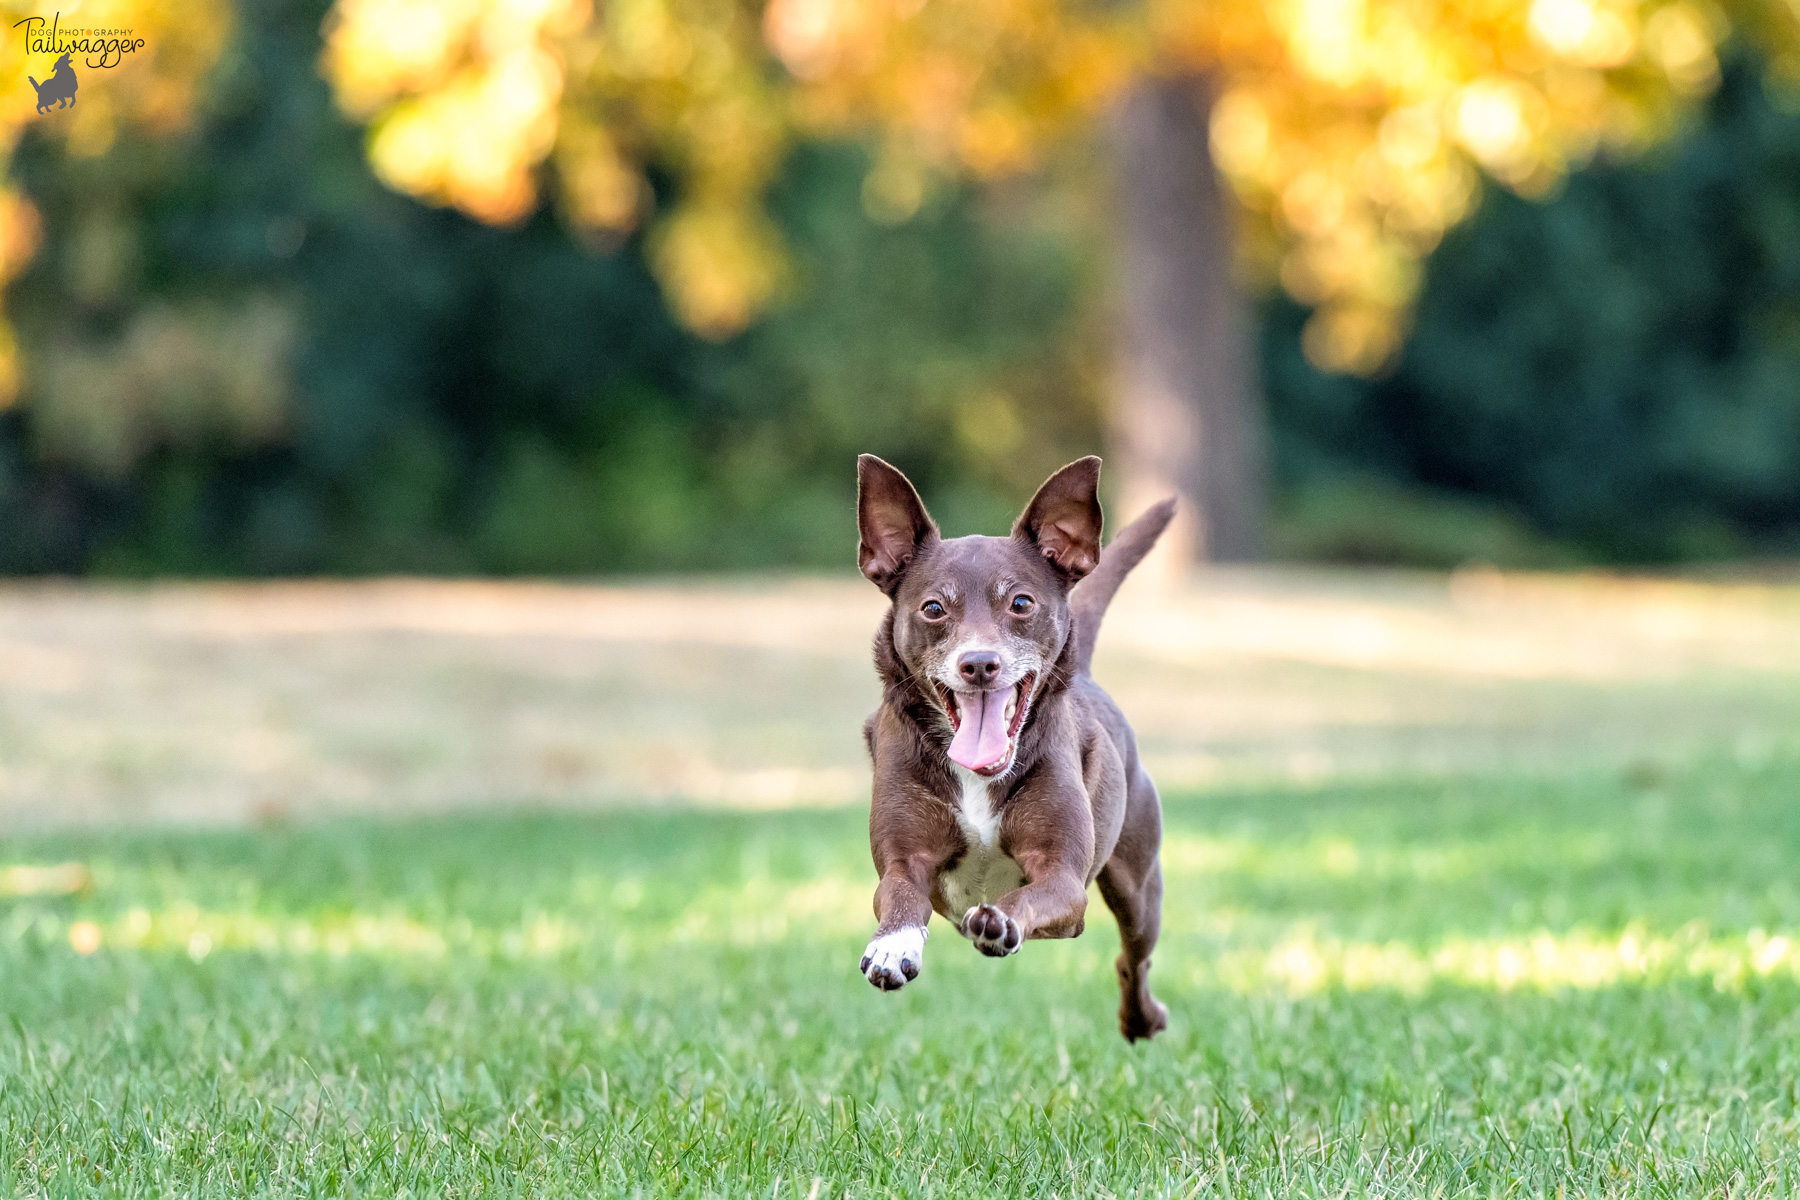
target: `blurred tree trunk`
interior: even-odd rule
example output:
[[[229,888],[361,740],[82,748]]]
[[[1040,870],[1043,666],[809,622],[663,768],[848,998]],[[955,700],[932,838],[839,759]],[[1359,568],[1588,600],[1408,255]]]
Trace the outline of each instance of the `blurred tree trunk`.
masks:
[[[1112,416],[1112,454],[1120,469],[1125,518],[1171,492],[1180,495],[1187,520],[1175,529],[1165,567],[1194,560],[1239,561],[1260,558],[1265,550],[1266,443],[1259,380],[1251,339],[1254,327],[1232,271],[1232,209],[1210,153],[1209,122],[1214,89],[1205,77],[1145,77],[1135,83],[1112,118],[1119,245],[1117,360]]]

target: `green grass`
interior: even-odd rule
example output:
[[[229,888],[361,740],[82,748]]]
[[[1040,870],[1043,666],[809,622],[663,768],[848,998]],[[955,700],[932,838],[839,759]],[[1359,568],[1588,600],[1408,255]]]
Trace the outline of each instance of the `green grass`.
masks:
[[[1800,935],[1800,763],[1721,760],[1672,770],[1435,780],[1176,797],[1169,804],[1167,929],[1155,973],[1173,1028],[1154,1044],[1126,1047],[1114,1030],[1113,927],[1096,900],[1086,936],[990,962],[936,924],[920,981],[897,995],[879,995],[856,974],[873,882],[861,813],[551,815],[235,832],[66,835],[0,843],[0,862],[88,862],[95,887],[82,896],[0,901],[0,1195],[1022,1195],[1732,1195],[1789,1193],[1800,1183],[1800,954],[1778,938]],[[68,930],[82,920],[100,926],[103,948],[77,955]]]

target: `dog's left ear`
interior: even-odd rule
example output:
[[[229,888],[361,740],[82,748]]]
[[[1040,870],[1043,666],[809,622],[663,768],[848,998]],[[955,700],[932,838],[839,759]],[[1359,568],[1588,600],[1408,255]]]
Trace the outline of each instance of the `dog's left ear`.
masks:
[[[1014,526],[1013,535],[1038,549],[1071,583],[1089,574],[1099,561],[1103,514],[1097,495],[1101,459],[1090,455],[1060,469],[1043,484]]]

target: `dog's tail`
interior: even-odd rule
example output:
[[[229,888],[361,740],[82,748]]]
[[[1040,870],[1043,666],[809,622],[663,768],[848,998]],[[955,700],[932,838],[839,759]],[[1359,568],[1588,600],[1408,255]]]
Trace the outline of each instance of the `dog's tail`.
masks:
[[[34,78],[28,76],[28,80],[37,92],[41,93],[43,85],[39,84]]]
[[[1071,593],[1072,637],[1075,643],[1075,664],[1078,674],[1090,671],[1098,632],[1106,610],[1124,579],[1148,554],[1175,515],[1177,503],[1173,496],[1154,505],[1114,537],[1102,552],[1095,570],[1079,582]]]

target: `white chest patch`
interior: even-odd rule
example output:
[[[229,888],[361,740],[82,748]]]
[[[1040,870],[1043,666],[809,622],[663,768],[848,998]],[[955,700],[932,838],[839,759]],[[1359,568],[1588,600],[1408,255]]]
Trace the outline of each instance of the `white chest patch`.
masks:
[[[940,876],[940,887],[948,909],[959,915],[971,906],[991,902],[1024,883],[1023,875],[1017,864],[998,848],[1000,816],[991,803],[986,779],[958,768],[956,772],[962,787],[957,810],[958,821],[969,847],[953,868]]]

